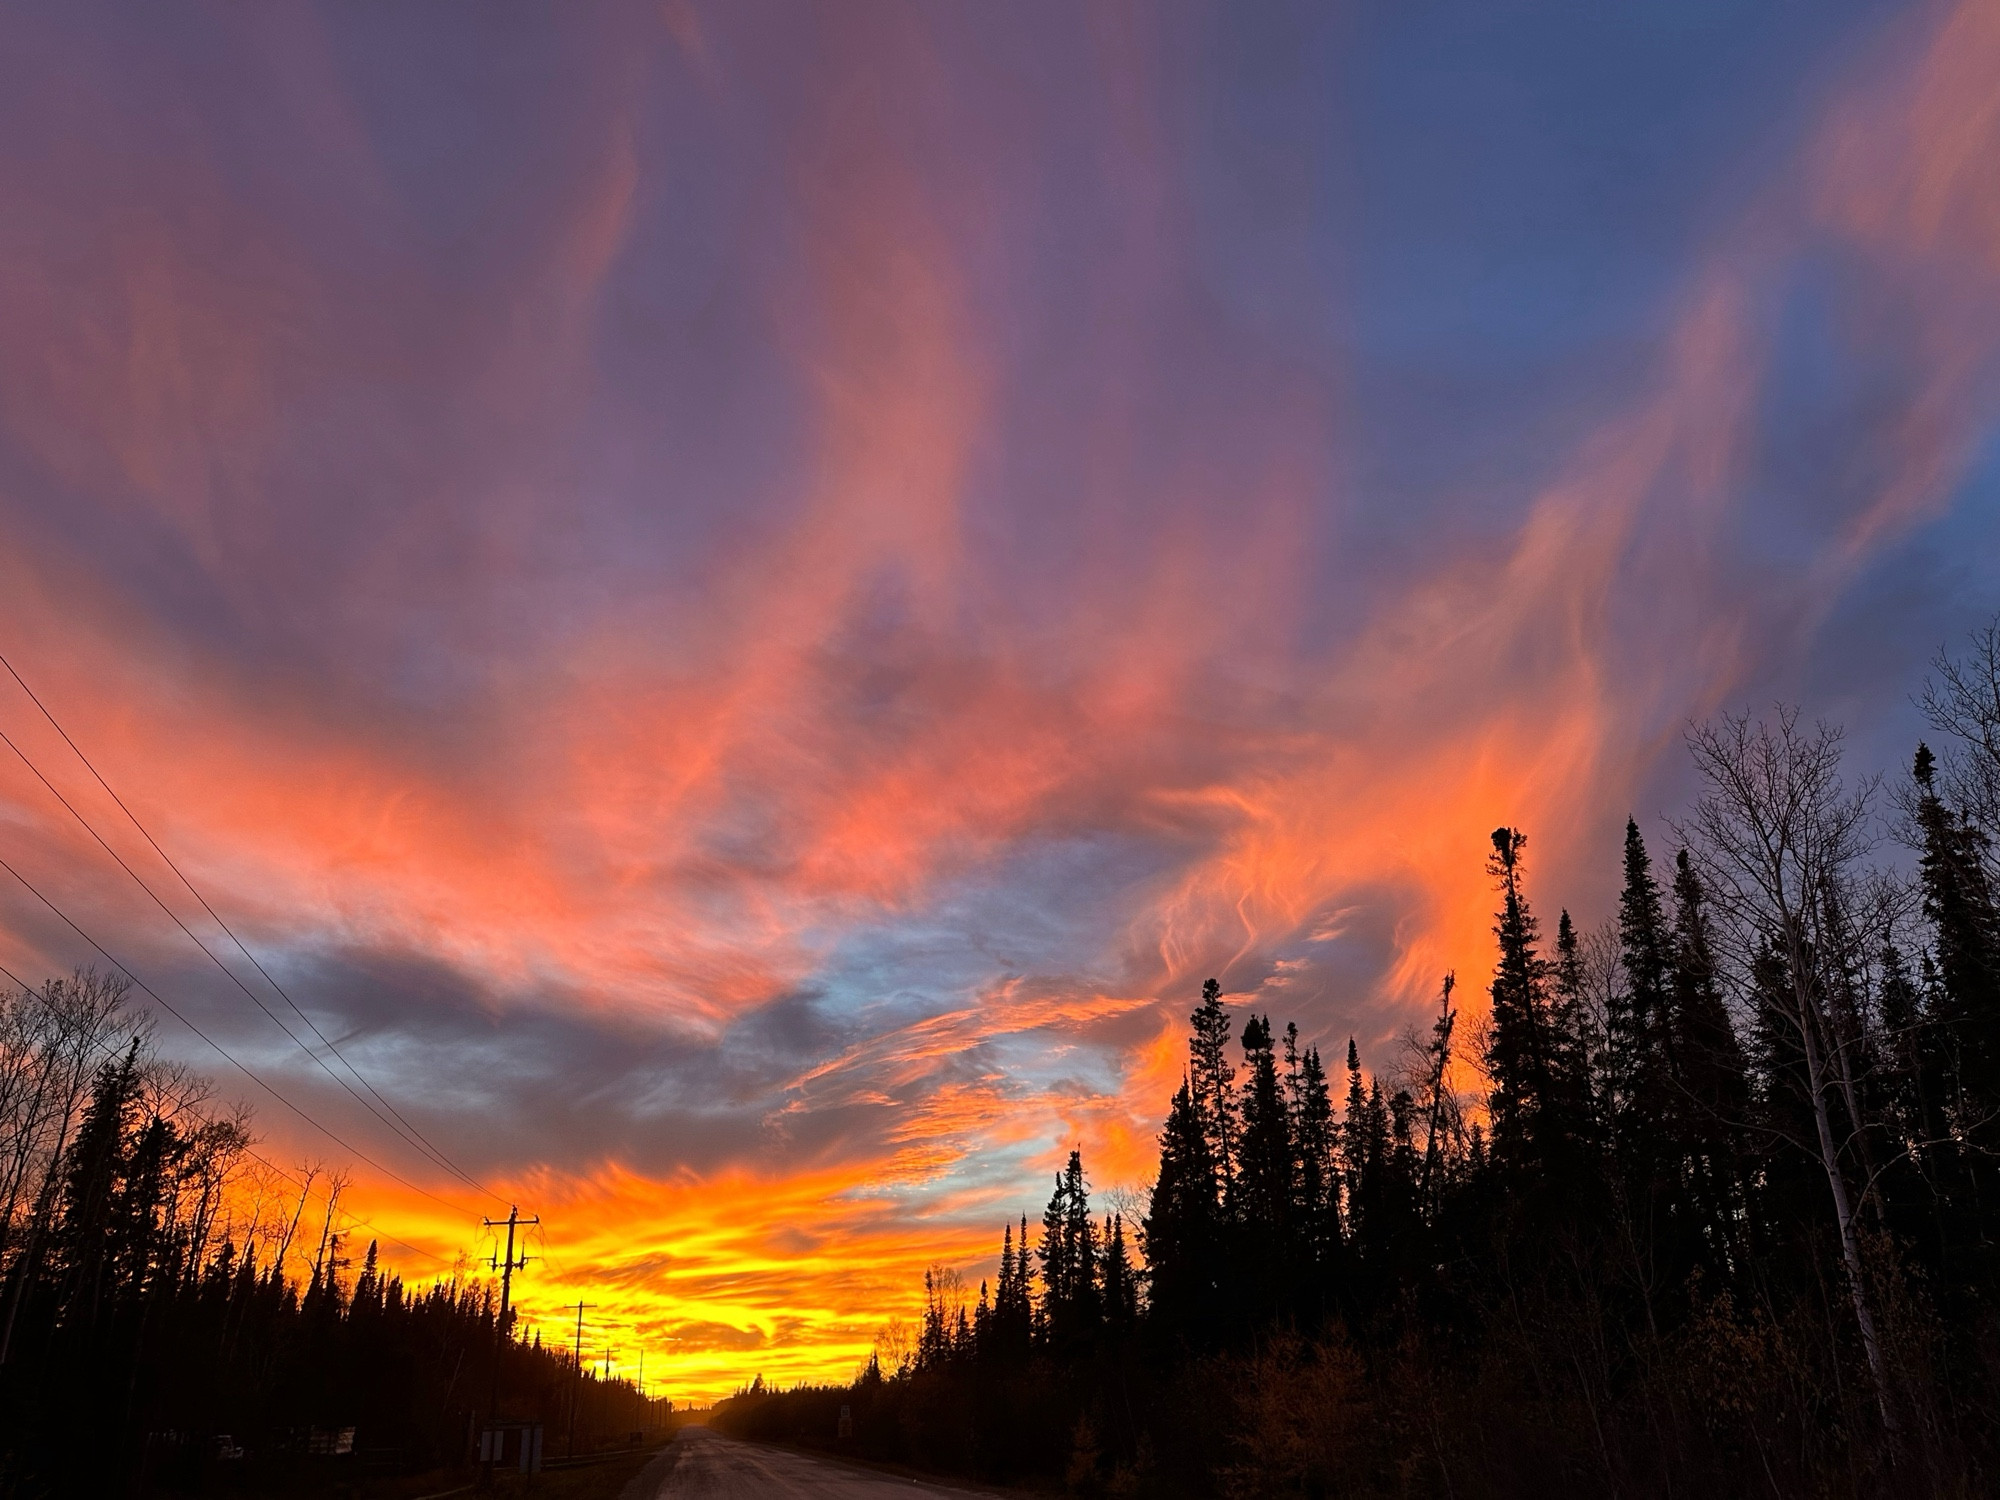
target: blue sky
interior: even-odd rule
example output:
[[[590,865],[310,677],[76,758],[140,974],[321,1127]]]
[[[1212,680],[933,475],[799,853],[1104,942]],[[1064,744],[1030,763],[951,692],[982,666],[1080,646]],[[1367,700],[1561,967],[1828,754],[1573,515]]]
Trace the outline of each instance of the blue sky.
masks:
[[[217,907],[378,1084],[483,1179],[553,1207],[547,1294],[623,1276],[635,1318],[677,1344],[684,1379],[727,1387],[747,1349],[774,1375],[843,1369],[929,1259],[987,1256],[990,1224],[1039,1202],[1042,1173],[1080,1141],[1099,1185],[1139,1191],[1199,983],[1382,1062],[1448,967],[1475,998],[1486,970],[1486,834],[1502,820],[1529,830],[1534,899],[1601,920],[1628,812],[1663,853],[1690,779],[1678,736],[1692,717],[1791,700],[1850,726],[1856,771],[1901,767],[1921,726],[1910,701],[1932,655],[2000,610],[1994,433],[2000,400],[2000,191],[1992,183],[2000,27],[1979,5],[666,6],[8,7],[0,73],[0,482],[5,651]],[[17,764],[0,789],[24,875],[291,1098],[407,1176],[438,1186],[230,986]],[[0,694],[0,723],[150,879],[164,874],[23,696]],[[447,1264],[477,1233],[367,1165],[349,1202]],[[23,889],[0,897],[9,969],[38,977],[93,956]],[[340,1152],[262,1097],[268,1149],[298,1159]],[[868,1250],[838,1277],[797,1247],[833,1240]],[[164,1020],[162,1046],[221,1076],[228,1067]]]

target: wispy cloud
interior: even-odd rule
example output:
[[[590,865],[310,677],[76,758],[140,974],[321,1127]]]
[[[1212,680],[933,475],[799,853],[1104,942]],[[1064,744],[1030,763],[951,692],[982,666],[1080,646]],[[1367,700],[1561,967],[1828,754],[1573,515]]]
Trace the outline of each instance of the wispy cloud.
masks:
[[[1441,457],[1415,499],[1371,491],[1366,445],[1460,452],[1449,402],[1365,434],[1370,384],[1403,379],[1362,249],[1372,141],[1415,127],[1355,79],[1259,82],[1270,37],[1188,21],[1064,32],[893,9],[768,29],[696,3],[543,35],[487,23],[432,37],[431,63],[334,14],[134,51],[114,19],[28,28],[0,168],[0,521],[7,651],[240,932],[453,1154],[545,1216],[547,1254],[523,1294],[554,1339],[562,1299],[594,1301],[686,1391],[849,1371],[934,1258],[977,1272],[1074,1142],[1100,1185],[1143,1186],[1202,978],[1338,1052],[1351,1032],[1376,1056],[1452,968],[1475,1005],[1488,948],[1487,830],[1526,827],[1538,899],[1598,900],[1618,825],[1658,789],[1684,719],[1782,679],[1848,589],[1960,496],[1992,439],[2000,333],[1999,22],[1971,3],[1900,20],[1839,77],[1798,82],[1796,119],[1731,105],[1773,148],[1767,173],[1692,241],[1616,361],[1575,332],[1572,377],[1516,392],[1501,346],[1477,401],[1507,411],[1609,370],[1524,471]],[[50,892],[326,1118],[366,1131],[24,776],[7,776],[0,816]],[[8,683],[0,721],[148,875],[164,874]],[[365,1176],[353,1198],[372,1221],[450,1261],[468,1225],[391,1181]],[[76,962],[75,940],[10,897],[8,966]],[[267,1110],[274,1150],[327,1152]]]

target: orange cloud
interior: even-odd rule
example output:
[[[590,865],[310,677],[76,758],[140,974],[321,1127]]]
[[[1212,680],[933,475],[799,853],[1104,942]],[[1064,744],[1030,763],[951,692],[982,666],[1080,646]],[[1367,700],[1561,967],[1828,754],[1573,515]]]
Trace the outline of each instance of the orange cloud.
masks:
[[[687,576],[589,603],[441,687],[379,689],[338,671],[302,672],[173,632],[85,556],[30,535],[0,555],[11,651],[140,815],[262,952],[418,954],[469,979],[498,1036],[544,1012],[686,1041],[719,1073],[756,1042],[731,1029],[788,1000],[839,988],[843,1010],[807,1057],[770,1060],[738,1159],[703,1173],[647,1165],[648,1140],[492,1163],[495,1185],[542,1213],[545,1260],[523,1279],[523,1307],[558,1341],[567,1297],[674,1394],[719,1395],[757,1370],[778,1381],[850,1374],[932,1259],[984,1273],[999,1221],[1036,1205],[1048,1170],[1078,1141],[1099,1187],[1144,1185],[1200,980],[1226,973],[1238,1004],[1297,1018],[1337,1056],[1340,1026],[1360,1028],[1372,1063],[1450,969],[1475,1010],[1491,944],[1485,834],[1501,821],[1525,827],[1544,906],[1592,861],[1681,723],[1740,690],[1757,616],[1718,569],[1754,452],[1771,357],[1768,292],[1824,236],[1881,265],[1892,290],[1856,299],[1857,318],[1908,343],[1916,374],[1882,474],[1812,558],[1796,594],[1808,615],[1895,533],[1942,505],[1971,458],[1999,331],[2000,193],[1982,167],[2000,155],[2000,21],[1971,3],[1946,14],[1892,71],[1848,88],[1805,153],[1809,191],[1759,204],[1696,268],[1646,388],[1555,463],[1506,536],[1437,537],[1360,628],[1333,645],[1306,644],[1311,497],[1332,467],[1324,413],[1227,429],[1226,461],[1176,474],[1140,528],[1078,529],[1075,590],[1030,611],[976,504],[1016,398],[1005,318],[983,304],[962,222],[982,206],[927,179],[885,90],[858,87],[805,108],[787,190],[801,266],[764,308],[800,394],[808,451],[769,509],[717,534]],[[288,429],[287,329],[323,327],[332,295],[301,246],[245,217],[194,167],[174,185],[193,226],[107,222],[81,275],[100,305],[80,329],[55,271],[17,249],[0,269],[0,399],[11,436],[50,475],[160,529],[253,622],[245,564]],[[540,358],[580,389],[647,191],[638,112],[621,106],[536,247],[529,298],[465,399],[498,428],[535,420]],[[542,476],[506,473],[485,509],[432,510],[437,491],[414,483],[382,546],[343,564],[341,593],[403,606],[414,554],[449,557],[458,527],[478,533],[474,563],[527,590]],[[138,953],[165,956],[171,942],[47,797],[10,772],[0,803],[46,877]],[[1147,434],[1129,392],[1092,392],[1082,505],[1126,506]],[[1174,219],[1144,73],[1120,47],[1113,105],[1148,227]],[[9,684],[0,721],[150,877],[165,875]],[[448,1262],[468,1244],[464,1219],[372,1175],[354,1189],[356,1212]],[[1104,920],[1095,942],[1021,937],[1004,902],[966,919],[948,902],[1038,856],[1035,921]],[[919,996],[852,956],[878,932],[976,928]],[[665,27],[713,75],[723,54],[692,8],[665,6]],[[1136,233],[1118,257],[1134,285],[1169,284],[1168,253]],[[9,905],[18,942],[58,968],[78,957]],[[925,88],[936,87],[920,38],[872,36]],[[1366,979],[1335,981],[1329,956],[1379,930]],[[502,586],[503,607],[438,627],[480,642],[517,603]],[[275,1150],[325,1151],[266,1112]],[[1088,879],[1050,854],[1128,862]],[[659,506],[698,506],[666,473]],[[80,145],[79,175],[113,171]]]

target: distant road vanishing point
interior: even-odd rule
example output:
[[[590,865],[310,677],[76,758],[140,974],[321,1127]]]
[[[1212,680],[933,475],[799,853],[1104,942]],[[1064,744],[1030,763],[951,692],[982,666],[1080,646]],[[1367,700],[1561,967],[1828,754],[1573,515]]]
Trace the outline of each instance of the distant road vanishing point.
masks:
[[[669,1448],[628,1486],[620,1500],[978,1500],[977,1493],[859,1469],[790,1451],[731,1440],[700,1427],[683,1428]]]

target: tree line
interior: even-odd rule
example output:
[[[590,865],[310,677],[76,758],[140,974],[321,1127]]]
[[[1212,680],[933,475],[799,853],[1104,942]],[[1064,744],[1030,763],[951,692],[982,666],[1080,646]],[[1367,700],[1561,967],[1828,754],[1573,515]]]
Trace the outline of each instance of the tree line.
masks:
[[[281,1173],[256,1154],[248,1111],[220,1106],[209,1081],[156,1055],[149,1018],[129,1004],[124,983],[89,971],[0,995],[0,1496],[214,1489],[250,1492],[372,1473],[415,1472],[465,1463],[473,1430],[499,1400],[503,1419],[543,1421],[550,1454],[575,1434],[582,1448],[658,1421],[628,1382],[603,1380],[500,1316],[494,1287],[457,1273],[414,1287],[383,1265],[375,1241],[359,1251],[340,1208],[345,1176],[314,1166]]]
[[[1839,732],[1782,709],[1765,719],[1726,715],[1687,734],[1701,790],[1658,859],[1635,820],[1625,823],[1616,914],[1586,930],[1558,907],[1552,937],[1528,891],[1528,838],[1511,826],[1491,833],[1495,960],[1483,1012],[1468,1022],[1446,975],[1430,1022],[1369,1069],[1352,1039],[1331,1069],[1292,1025],[1231,1011],[1211,979],[1192,1013],[1186,1072],[1164,1115],[1157,1175],[1139,1224],[1092,1216],[1082,1158],[1072,1152],[1031,1249],[1027,1221],[1003,1232],[998,1277],[965,1312],[953,1273],[932,1271],[921,1338],[886,1370],[878,1357],[850,1389],[765,1393],[729,1403],[720,1420],[737,1429],[999,1478],[1062,1479],[1076,1493],[1917,1495],[1991,1493],[2000,1477],[2000,863],[2000,621],[1944,660],[1920,700],[1936,735],[1895,779],[1847,777]]]

